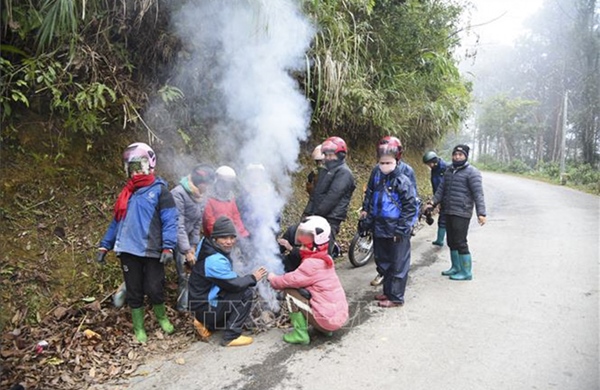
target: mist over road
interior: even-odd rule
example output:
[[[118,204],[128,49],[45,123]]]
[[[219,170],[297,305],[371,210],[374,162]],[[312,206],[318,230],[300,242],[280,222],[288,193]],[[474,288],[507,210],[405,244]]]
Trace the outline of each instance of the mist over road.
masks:
[[[138,370],[143,374],[116,388],[147,389],[384,389],[564,389],[582,390],[599,388],[599,218],[600,198],[566,188],[520,178],[484,172],[484,184],[489,222],[482,228],[472,221],[469,238],[473,259],[473,281],[453,282],[439,273],[449,267],[448,248],[436,249],[430,243],[434,238],[436,226],[423,228],[413,240],[412,269],[404,308],[379,309],[370,301],[377,290],[368,285],[374,274],[374,264],[354,270],[346,260],[337,265],[351,303],[353,318],[347,327],[329,339],[316,335],[309,346],[286,345],[281,339],[283,331],[276,329],[256,336],[254,344],[248,347],[226,349],[218,345],[219,334],[209,343],[195,342],[187,352],[155,359]],[[179,356],[185,359],[184,366],[174,363]]]

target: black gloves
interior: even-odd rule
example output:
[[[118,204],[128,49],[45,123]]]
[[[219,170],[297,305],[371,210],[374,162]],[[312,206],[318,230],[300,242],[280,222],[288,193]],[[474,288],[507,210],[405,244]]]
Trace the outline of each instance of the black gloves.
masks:
[[[360,237],[365,237],[369,235],[370,227],[366,217],[358,221],[358,226],[357,230]]]
[[[96,258],[96,262],[101,265],[104,265],[106,261],[105,258],[108,251],[104,248],[99,248],[98,251]]]

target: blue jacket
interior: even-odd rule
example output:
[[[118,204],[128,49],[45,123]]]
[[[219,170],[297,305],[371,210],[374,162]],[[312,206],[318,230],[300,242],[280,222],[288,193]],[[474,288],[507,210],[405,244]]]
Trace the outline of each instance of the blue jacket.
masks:
[[[227,292],[239,292],[257,284],[257,282],[252,274],[240,277],[235,273],[230,259],[228,255],[215,246],[211,239],[202,238],[197,250],[197,261],[193,268],[189,278],[188,286],[189,290],[189,299],[192,311],[196,312],[196,316],[200,312],[209,310],[209,306],[215,308],[220,298]]]
[[[415,196],[418,196],[418,191],[416,177],[414,170],[410,165],[401,160],[399,161],[398,162],[398,166],[400,170],[400,173],[406,176],[410,181],[415,191]]]
[[[407,176],[401,173],[401,168],[399,166],[388,175],[384,175],[377,167],[372,172],[365,193],[365,198],[363,202],[363,210],[367,212],[367,223],[377,238],[392,238],[396,236],[410,237],[412,228],[418,217],[418,207],[415,187]]]
[[[165,181],[157,177],[152,185],[137,189],[131,196],[128,202],[126,217],[117,223],[114,217],[99,246],[120,253],[126,253],[140,257],[159,258],[163,249],[174,249],[177,243],[177,234],[178,212],[174,201]]]
[[[440,158],[438,158],[438,162],[431,170],[431,183],[433,191],[434,195],[442,182],[443,183],[444,178],[444,174],[447,168],[446,163]]]

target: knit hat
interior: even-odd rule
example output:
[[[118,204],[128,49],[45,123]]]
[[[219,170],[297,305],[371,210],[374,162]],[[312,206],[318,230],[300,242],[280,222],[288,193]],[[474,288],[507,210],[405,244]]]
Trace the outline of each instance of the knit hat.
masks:
[[[236,229],[232,221],[228,218],[224,216],[220,216],[216,221],[213,226],[213,230],[211,236],[212,238],[225,237],[233,236],[236,237],[237,233]]]
[[[452,154],[453,154],[456,152],[460,152],[464,154],[467,159],[468,159],[470,150],[469,146],[463,144],[459,144],[454,147]]]

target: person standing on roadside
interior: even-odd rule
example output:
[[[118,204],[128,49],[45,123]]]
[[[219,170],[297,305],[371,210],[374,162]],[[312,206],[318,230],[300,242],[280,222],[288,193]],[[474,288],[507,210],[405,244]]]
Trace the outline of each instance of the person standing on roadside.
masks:
[[[114,250],[120,260],[126,286],[126,301],[131,309],[133,326],[136,339],[143,344],[148,340],[144,326],[144,295],[147,295],[152,305],[157,320],[165,333],[170,334],[174,332],[174,328],[167,318],[164,300],[165,265],[173,259],[173,251],[177,243],[177,228],[178,212],[172,195],[169,191],[164,180],[154,175],[154,170],[156,163],[156,154],[147,144],[138,142],[128,146],[123,155],[123,161],[128,181],[120,193],[114,207],[114,217],[98,248],[97,262],[104,263],[107,250]]]
[[[467,241],[468,227],[475,207],[479,224],[483,226],[486,222],[486,213],[481,173],[474,167],[468,163],[468,158],[470,149],[467,145],[461,144],[454,147],[452,155],[452,165],[445,171],[443,183],[436,192],[433,199],[428,208],[432,209],[439,204],[446,217],[447,241],[450,251],[452,265],[450,269],[442,272],[442,275],[449,276],[453,280],[472,280],[472,260]]]
[[[191,173],[181,179],[179,184],[171,191],[179,213],[177,239],[177,249],[175,253],[175,257],[178,280],[178,288],[177,311],[188,311],[188,285],[189,272],[195,263],[196,259],[195,255],[196,247],[200,240],[200,234],[206,194],[214,181],[214,169],[208,164],[199,164],[192,169]]]
[[[411,252],[410,238],[413,226],[416,222],[418,207],[415,188],[408,177],[402,173],[399,164],[402,154],[402,146],[398,138],[389,136],[383,138],[379,143],[377,149],[378,162],[377,169],[373,171],[368,183],[361,213],[361,220],[365,221],[359,225],[369,229],[373,235],[374,256],[378,274],[383,276],[383,293],[375,296],[379,307],[390,308],[403,305],[406,285],[410,268]]]
[[[303,214],[306,216],[316,215],[325,218],[330,225],[331,229],[331,242],[328,253],[334,257],[340,256],[339,246],[335,243],[335,238],[339,232],[341,223],[346,219],[351,198],[356,186],[354,177],[352,172],[345,161],[346,156],[348,151],[346,143],[342,138],[334,136],[326,139],[321,145],[321,151],[324,155],[324,170],[320,172],[318,180]]]
[[[444,174],[447,168],[446,163],[433,151],[428,151],[423,156],[423,163],[427,165],[431,171],[431,183],[434,196],[439,187],[443,182],[444,178]],[[445,214],[440,210],[438,218],[438,224],[437,239],[431,243],[437,246],[443,246],[446,233]]]
[[[399,173],[407,177],[414,191],[417,203],[417,210],[415,218],[412,224],[413,228],[418,218],[419,210],[421,203],[420,199],[418,197],[418,191],[415,172],[413,168],[407,163],[402,160],[403,147],[400,140],[396,137],[392,136],[386,136],[379,141],[379,145],[398,145],[399,153],[396,166],[397,165]],[[383,282],[383,274],[378,273],[375,278],[369,283],[373,286],[380,286]],[[369,184],[375,175],[381,172],[379,164],[372,170],[369,181]],[[366,210],[364,202],[362,210]],[[365,201],[368,199],[365,193]],[[412,230],[410,235],[413,235]],[[361,216],[365,215],[363,212]]]

